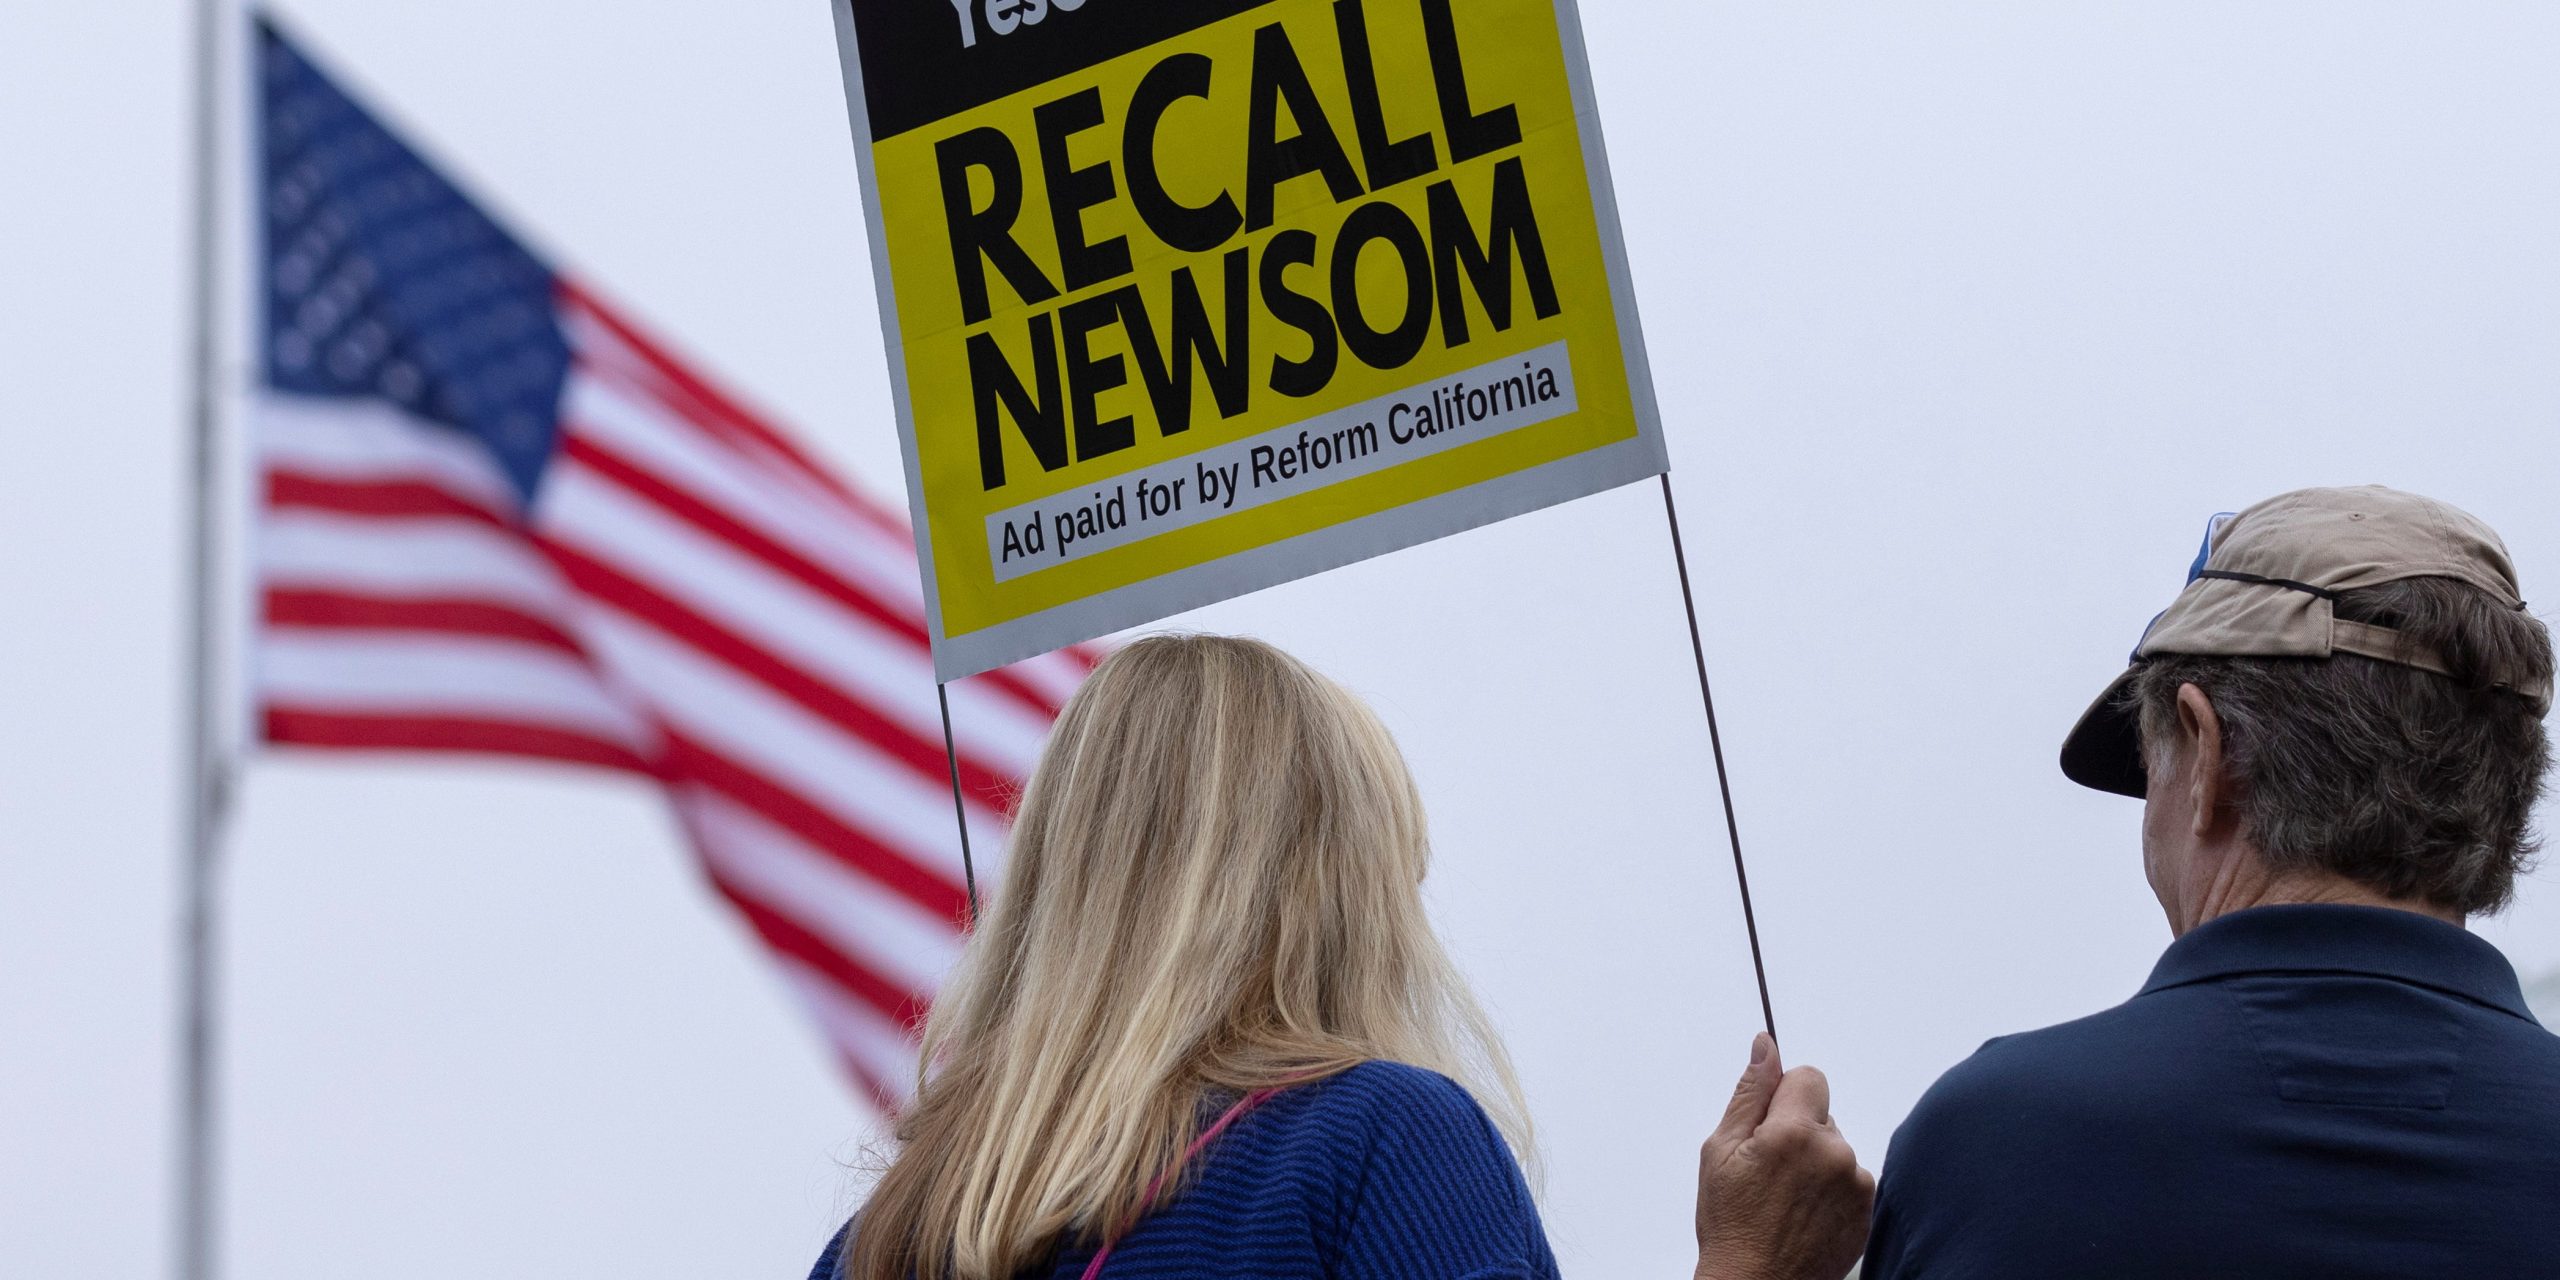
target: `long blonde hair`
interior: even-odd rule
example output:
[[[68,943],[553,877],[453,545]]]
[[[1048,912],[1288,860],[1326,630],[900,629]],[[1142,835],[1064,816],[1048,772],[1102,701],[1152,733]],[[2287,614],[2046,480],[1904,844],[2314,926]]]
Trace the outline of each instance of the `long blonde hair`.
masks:
[[[1140,1218],[1149,1181],[1175,1165],[1197,1132],[1206,1099],[1323,1077],[1380,1058],[1436,1069],[1468,1086],[1519,1154],[1530,1151],[1525,1109],[1503,1048],[1431,930],[1419,892],[1428,854],[1423,810],[1412,777],[1385,727],[1350,693],[1268,644],[1242,638],[1189,635],[1144,638],[1109,657],[1065,707],[1020,807],[1003,884],[925,1028],[918,1097],[897,1128],[901,1147],[860,1216],[843,1273],[853,1280],[1010,1280],[1071,1239],[1096,1240]]]

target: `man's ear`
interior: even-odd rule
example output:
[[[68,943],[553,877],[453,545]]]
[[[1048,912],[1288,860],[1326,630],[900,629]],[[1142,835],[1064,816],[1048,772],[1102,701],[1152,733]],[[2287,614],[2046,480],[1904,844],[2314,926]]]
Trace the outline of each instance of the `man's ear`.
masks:
[[[2223,733],[2219,718],[2207,695],[2194,683],[2181,684],[2176,697],[2178,723],[2186,758],[2192,762],[2192,773],[2179,782],[2190,788],[2192,833],[2200,838],[2212,834],[2225,820],[2231,798],[2226,774]]]

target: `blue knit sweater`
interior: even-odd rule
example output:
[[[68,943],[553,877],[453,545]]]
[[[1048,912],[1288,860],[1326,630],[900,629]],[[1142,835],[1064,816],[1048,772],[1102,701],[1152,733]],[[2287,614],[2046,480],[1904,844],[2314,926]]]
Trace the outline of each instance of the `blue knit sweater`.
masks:
[[[1184,1191],[1122,1239],[1105,1266],[1104,1280],[1205,1280],[1556,1280],[1557,1268],[1523,1179],[1504,1141],[1469,1095],[1445,1076],[1400,1064],[1373,1061],[1322,1082],[1286,1090],[1245,1115],[1207,1147]],[[1078,1280],[1094,1251],[1090,1245],[1068,1244],[1038,1277]],[[841,1238],[818,1261],[810,1280],[835,1280]]]

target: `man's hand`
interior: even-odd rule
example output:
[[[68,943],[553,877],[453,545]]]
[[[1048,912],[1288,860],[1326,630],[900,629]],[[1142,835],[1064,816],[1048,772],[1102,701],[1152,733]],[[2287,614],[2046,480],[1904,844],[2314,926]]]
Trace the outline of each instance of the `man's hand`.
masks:
[[[1755,1037],[1751,1059],[1720,1124],[1702,1147],[1696,1223],[1700,1249],[1696,1280],[1841,1280],[1863,1251],[1876,1185],[1830,1117],[1828,1080],[1811,1066],[1782,1072],[1773,1040],[1765,1034]]]

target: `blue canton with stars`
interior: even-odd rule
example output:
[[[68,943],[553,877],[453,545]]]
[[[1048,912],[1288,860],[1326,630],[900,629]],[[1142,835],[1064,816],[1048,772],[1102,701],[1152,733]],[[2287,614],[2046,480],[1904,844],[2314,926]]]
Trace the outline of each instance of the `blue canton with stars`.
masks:
[[[273,26],[259,23],[265,306],[263,361],[266,383],[288,393],[384,400],[417,417],[455,429],[484,445],[528,504],[552,452],[571,351],[552,306],[553,272],[321,72]]]

